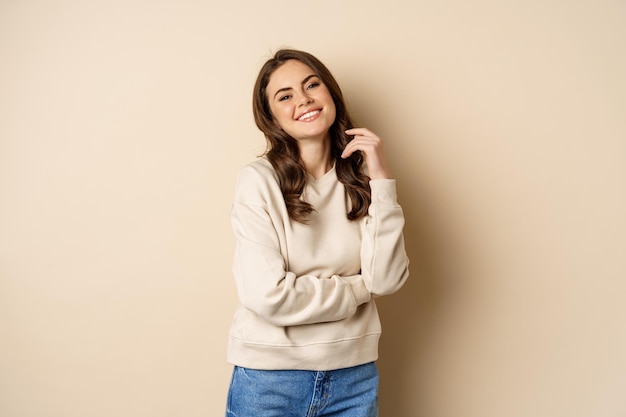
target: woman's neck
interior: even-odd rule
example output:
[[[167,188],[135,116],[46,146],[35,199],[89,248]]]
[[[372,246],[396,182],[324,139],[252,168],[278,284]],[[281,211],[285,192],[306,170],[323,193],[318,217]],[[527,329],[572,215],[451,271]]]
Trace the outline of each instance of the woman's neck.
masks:
[[[299,142],[300,156],[304,164],[306,170],[313,178],[318,179],[328,172],[333,167],[333,161],[331,160],[330,143],[329,139],[322,142]]]

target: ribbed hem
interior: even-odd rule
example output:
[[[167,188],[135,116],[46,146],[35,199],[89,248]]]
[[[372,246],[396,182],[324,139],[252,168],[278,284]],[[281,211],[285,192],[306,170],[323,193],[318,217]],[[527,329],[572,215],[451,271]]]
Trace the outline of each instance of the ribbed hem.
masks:
[[[373,333],[358,338],[324,343],[319,343],[301,346],[281,346],[252,344],[246,343],[240,339],[230,336],[228,346],[227,361],[234,365],[255,369],[272,370],[304,370],[325,371],[355,366],[374,361],[378,358],[378,344],[381,333]]]

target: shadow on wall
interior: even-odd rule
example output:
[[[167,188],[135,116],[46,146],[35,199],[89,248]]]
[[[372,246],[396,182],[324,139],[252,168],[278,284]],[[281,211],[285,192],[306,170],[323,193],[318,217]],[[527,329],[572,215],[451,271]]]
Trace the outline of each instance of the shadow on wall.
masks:
[[[440,229],[445,216],[438,207],[433,174],[428,172],[429,168],[415,152],[408,152],[402,138],[413,138],[412,147],[429,140],[415,137],[415,133],[424,131],[415,120],[408,124],[395,124],[392,116],[378,112],[366,103],[377,103],[376,108],[387,107],[379,98],[384,95],[373,87],[367,89],[359,88],[359,82],[348,78],[344,88],[350,110],[356,124],[370,129],[388,140],[385,146],[387,158],[397,182],[399,201],[403,208],[406,221],[404,231],[407,254],[410,260],[410,276],[404,287],[397,293],[377,300],[383,328],[383,334],[380,344],[378,366],[380,377],[380,416],[413,417],[429,416],[429,397],[432,392],[431,382],[434,340],[446,312],[450,278],[449,259],[455,250],[451,237]]]
[[[383,327],[383,334],[380,345],[378,366],[380,374],[380,416],[415,417],[427,415],[428,391],[428,381],[419,376],[431,374],[428,365],[431,347],[436,331],[436,324],[439,320],[444,297],[446,280],[444,248],[435,226],[438,222],[428,206],[428,199],[420,191],[419,183],[399,172],[397,176],[399,200],[403,207],[406,220],[404,232],[407,251],[410,261],[410,277],[404,287],[397,293],[377,301]]]

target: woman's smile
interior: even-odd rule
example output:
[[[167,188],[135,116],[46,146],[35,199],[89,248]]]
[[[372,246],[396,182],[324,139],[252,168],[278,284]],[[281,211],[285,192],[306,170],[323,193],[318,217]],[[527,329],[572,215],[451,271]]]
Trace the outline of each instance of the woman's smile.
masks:
[[[298,121],[302,121],[307,122],[311,121],[316,120],[319,115],[320,115],[321,111],[320,109],[316,109],[314,110],[308,111],[297,118]]]

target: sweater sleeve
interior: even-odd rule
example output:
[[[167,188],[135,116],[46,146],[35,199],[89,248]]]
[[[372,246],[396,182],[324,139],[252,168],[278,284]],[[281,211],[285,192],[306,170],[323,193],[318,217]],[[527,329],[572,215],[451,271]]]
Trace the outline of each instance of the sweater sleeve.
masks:
[[[281,250],[286,250],[280,238],[280,229],[285,221],[286,212],[280,213],[280,208],[284,209],[284,202],[276,184],[252,169],[244,169],[240,174],[237,184],[231,218],[235,239],[233,271],[241,304],[261,317],[266,321],[277,326],[290,326],[341,320],[354,314],[358,306],[370,300],[371,296],[365,285],[361,275],[345,276],[334,275],[330,276],[298,275],[286,269],[286,263]]]
[[[409,262],[405,249],[403,233],[404,221],[403,211],[397,201],[396,188],[396,183],[394,179],[377,179],[370,181],[372,200],[368,211],[369,217],[365,220],[361,253],[362,274],[368,289],[374,296],[381,296],[394,293],[402,286],[408,277],[408,266]]]

